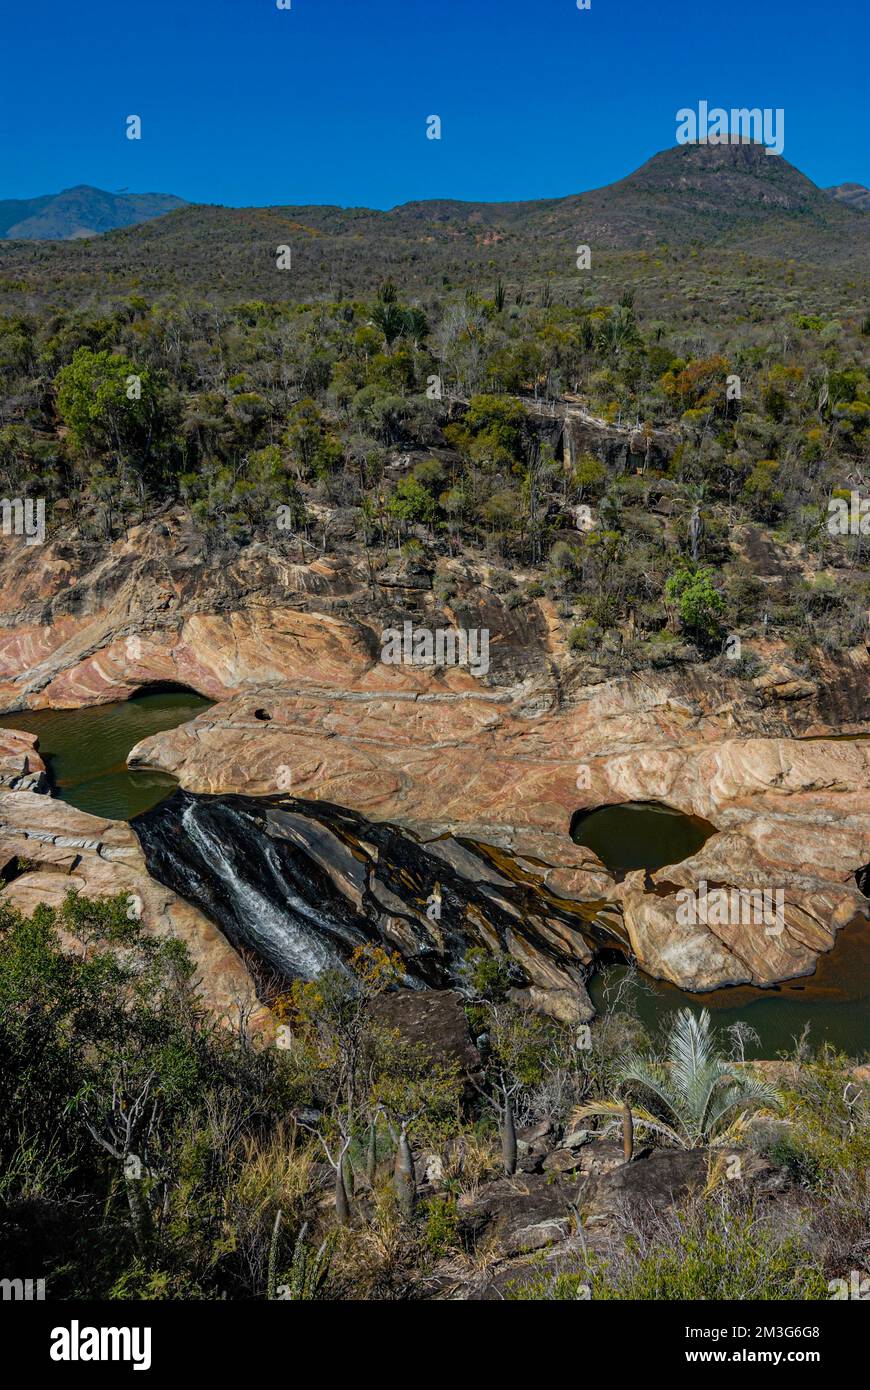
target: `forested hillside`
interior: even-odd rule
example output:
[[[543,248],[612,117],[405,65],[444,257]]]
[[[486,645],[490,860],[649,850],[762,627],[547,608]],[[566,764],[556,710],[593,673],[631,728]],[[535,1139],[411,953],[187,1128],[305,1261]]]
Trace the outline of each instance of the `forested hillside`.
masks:
[[[867,543],[857,526],[832,535],[827,524],[832,493],[848,504],[866,480],[870,413],[866,286],[848,266],[866,240],[867,218],[835,203],[789,166],[754,147],[684,148],[659,156],[631,178],[602,192],[547,204],[410,206],[394,211],[184,209],[141,227],[78,244],[0,247],[0,372],[0,481],[5,495],[45,495],[50,533],[73,526],[83,543],[99,543],[169,502],[188,506],[213,547],[242,546],[254,538],[371,550],[383,564],[398,545],[406,565],[460,556],[496,568],[517,606],[548,592],[556,601],[576,655],[609,646],[639,665],[716,655],[728,631],[787,640],[798,660],[857,641],[866,628],[867,582],[855,565]],[[816,264],[784,257],[800,243],[827,248]],[[592,232],[606,207],[614,250],[603,251]],[[574,265],[580,241],[592,243],[590,269]],[[289,269],[278,269],[281,245],[289,247]],[[715,220],[721,246],[703,235]]]

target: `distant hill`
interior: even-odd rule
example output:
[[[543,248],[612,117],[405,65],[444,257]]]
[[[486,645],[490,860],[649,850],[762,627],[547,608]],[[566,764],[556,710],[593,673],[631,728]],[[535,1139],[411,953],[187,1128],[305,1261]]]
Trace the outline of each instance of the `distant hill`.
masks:
[[[491,293],[500,278],[512,294],[537,295],[549,281],[569,303],[589,293],[619,295],[631,283],[650,312],[669,288],[691,306],[687,314],[713,313],[710,283],[727,264],[731,313],[766,315],[772,293],[771,264],[778,278],[792,277],[796,305],[814,304],[817,312],[833,312],[843,303],[854,313],[870,249],[870,217],[830,196],[781,157],[767,154],[761,145],[684,145],[657,154],[634,173],[601,189],[554,199],[497,203],[438,200],[411,202],[386,211],[320,205],[238,209],[161,199],[136,215],[152,219],[96,238],[67,242],[48,261],[37,247],[0,240],[0,292],[9,308],[43,297],[66,304],[105,303],[106,296],[182,294],[217,300],[303,301],[367,297],[389,275],[409,294],[429,298],[460,287]],[[592,275],[576,270],[576,247],[589,243],[594,255]],[[277,247],[291,246],[292,268],[276,269]],[[747,286],[748,261],[767,267],[762,280]],[[159,216],[169,202],[177,209]],[[724,291],[715,313],[723,313]]]
[[[7,239],[42,240],[71,240],[90,237],[150,220],[185,205],[184,200],[168,194],[114,194],[84,184],[56,193],[29,199],[0,201],[0,237]]]
[[[845,183],[840,185],[826,188],[825,192],[835,199],[861,211],[870,211],[870,189],[863,185],[856,183]]]
[[[651,246],[663,240],[680,246],[695,240],[711,244],[740,245],[748,254],[812,260],[817,253],[848,259],[867,253],[867,229],[845,209],[832,202],[824,192],[783,157],[768,154],[760,144],[682,146],[659,153],[624,180],[566,201],[572,215],[581,214],[590,222],[592,234],[620,246]],[[558,215],[552,217],[555,231],[560,223]]]

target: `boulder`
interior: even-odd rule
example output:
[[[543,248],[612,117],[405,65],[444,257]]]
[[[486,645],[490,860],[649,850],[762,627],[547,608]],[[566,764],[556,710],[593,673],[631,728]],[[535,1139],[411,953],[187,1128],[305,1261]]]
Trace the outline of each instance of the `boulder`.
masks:
[[[460,1235],[467,1248],[484,1253],[491,1258],[509,1258],[562,1242],[568,1234],[573,1220],[571,1204],[576,1198],[576,1184],[541,1174],[519,1174],[505,1177],[483,1187],[476,1196],[461,1198],[458,1204]]]
[[[398,990],[375,997],[371,1004],[371,1013],[378,1023],[397,1032],[403,1040],[438,1061],[455,1061],[464,1075],[475,1075],[480,1072],[481,1058],[471,1038],[461,996],[453,990]]]
[[[257,1032],[268,1026],[269,1013],[258,1001],[255,983],[243,960],[213,923],[189,903],[150,877],[138,840],[127,823],[89,815],[61,801],[32,791],[0,791],[0,861],[27,866],[0,889],[0,896],[29,916],[40,902],[59,907],[70,888],[95,897],[124,894],[137,903],[144,931],[157,935],[174,934],[186,944],[196,969],[199,993],[207,1006],[231,1027],[238,1027],[240,1012]]]
[[[14,790],[19,789],[39,792],[47,789],[47,775],[45,765],[37,750],[39,740],[36,736],[25,731],[2,728],[0,732],[0,787],[4,786]]]
[[[585,1129],[578,1129],[569,1132],[563,1136],[562,1143],[562,1147],[568,1149],[576,1149],[590,1142],[594,1137],[592,1132]]]
[[[574,1172],[582,1168],[584,1163],[584,1157],[580,1149],[562,1147],[551,1152],[543,1159],[543,1171],[547,1173],[565,1173]]]
[[[583,1194],[584,1228],[617,1220],[627,1209],[640,1208],[659,1210],[675,1205],[690,1193],[704,1188],[707,1177],[707,1154],[705,1150],[678,1150],[661,1148],[648,1150],[629,1163],[613,1163],[592,1172],[590,1184]]]

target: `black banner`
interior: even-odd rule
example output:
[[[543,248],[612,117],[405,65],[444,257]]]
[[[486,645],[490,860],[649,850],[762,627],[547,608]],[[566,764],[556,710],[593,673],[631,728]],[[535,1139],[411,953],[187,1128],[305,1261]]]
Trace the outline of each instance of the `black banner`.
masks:
[[[429,1305],[405,1303],[390,1313],[389,1329],[368,1303],[291,1307],[284,1303],[38,1303],[0,1303],[0,1324],[7,1355],[11,1350],[24,1369],[65,1377],[100,1373],[164,1376],[168,1373],[268,1374],[278,1364],[296,1363],[301,1353],[316,1354],[331,1373],[345,1363],[356,1366],[365,1347],[376,1356],[379,1337],[384,1336],[383,1355],[392,1355],[396,1344],[434,1315],[439,1331],[472,1314],[470,1307],[436,1311]],[[854,1367],[868,1335],[865,1315],[834,1300],[822,1303],[632,1303],[579,1301],[566,1320],[564,1307],[554,1324],[534,1311],[529,1324],[517,1323],[518,1304],[511,1302],[510,1340],[523,1338],[527,1351],[534,1351],[528,1335],[570,1338],[582,1365],[659,1372],[696,1368],[702,1380],[712,1366],[739,1372],[743,1366],[763,1365],[776,1372],[801,1366],[826,1374]],[[502,1325],[498,1307],[473,1305],[475,1336],[483,1336]],[[456,1346],[433,1341],[426,1357],[431,1366],[439,1343],[455,1368]],[[334,1335],[340,1324],[347,1335]]]

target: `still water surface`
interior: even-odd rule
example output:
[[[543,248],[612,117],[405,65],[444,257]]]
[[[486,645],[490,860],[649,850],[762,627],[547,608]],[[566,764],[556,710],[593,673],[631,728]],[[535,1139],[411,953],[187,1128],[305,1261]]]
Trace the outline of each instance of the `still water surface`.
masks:
[[[617,872],[646,868],[652,871],[688,858],[696,853],[716,830],[713,825],[699,817],[688,815],[656,802],[613,804],[575,817],[570,830],[574,841],[593,850],[609,870]]]
[[[133,746],[146,736],[178,726],[211,706],[210,701],[189,691],[176,690],[142,694],[126,701],[73,710],[39,710],[0,715],[0,727],[23,729],[39,735],[39,751],[48,768],[55,796],[94,815],[126,820],[152,807],[172,793],[177,783],[169,774],[148,770],[128,771],[125,761]]]
[[[697,1012],[708,1007],[715,1025],[724,1028],[741,1021],[751,1024],[762,1041],[746,1047],[747,1056],[773,1057],[792,1048],[808,1022],[812,1043],[828,1041],[855,1056],[870,1052],[870,921],[860,917],[840,932],[835,950],[820,957],[814,975],[765,990],[740,986],[700,995],[687,993],[672,985],[639,977],[631,995],[639,1016],[648,1029],[655,1031],[675,1010],[687,1006]],[[602,808],[574,818],[571,837],[594,851],[615,874],[647,867],[651,872],[695,855],[716,828],[709,823],[656,803],[632,803]],[[603,1009],[628,972],[624,964],[615,964],[602,971],[591,981],[590,994],[597,1009]]]

